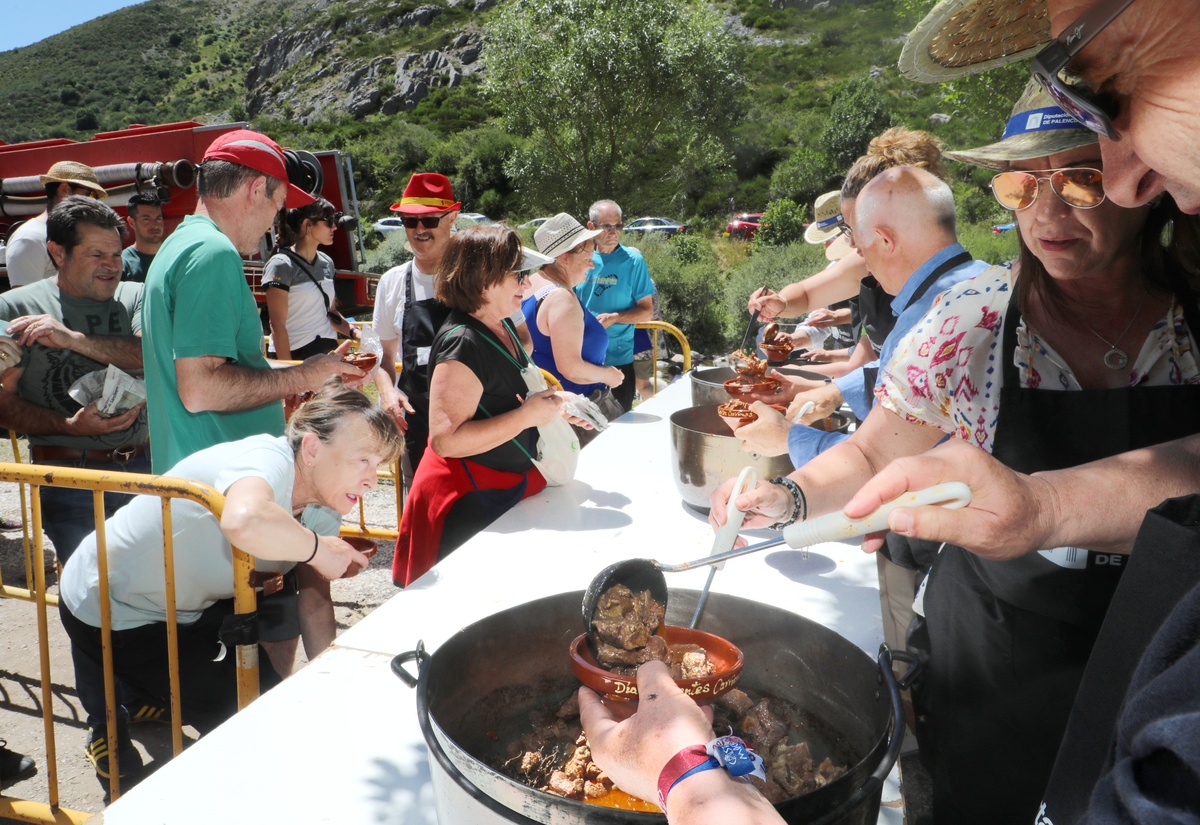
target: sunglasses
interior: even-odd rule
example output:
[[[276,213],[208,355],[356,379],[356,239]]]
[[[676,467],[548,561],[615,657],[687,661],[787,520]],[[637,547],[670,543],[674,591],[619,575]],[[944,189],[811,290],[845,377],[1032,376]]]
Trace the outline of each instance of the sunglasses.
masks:
[[[1111,140],[1117,140],[1119,135],[1112,122],[1117,115],[1116,101],[1110,96],[1066,83],[1059,75],[1080,51],[1131,4],[1134,0],[1099,0],[1054,40],[1038,53],[1031,63],[1031,74],[1045,89],[1060,108],[1090,130]]]
[[[518,286],[522,286],[529,280],[531,273],[525,270],[520,271],[514,271]]]
[[[998,174],[991,180],[991,188],[996,199],[1004,208],[1015,211],[1026,209],[1035,203],[1040,193],[1040,181],[1048,180],[1051,188],[1061,201],[1073,207],[1083,209],[1095,208],[1104,202],[1103,175],[1099,169],[1083,167],[1072,167],[1038,172],[1011,171]]]
[[[323,223],[327,224],[331,228],[336,227],[337,222],[335,217],[331,216],[327,216],[325,217],[321,217],[314,219],[314,223]]]
[[[96,190],[86,187],[72,184],[71,189],[72,195],[79,195],[86,196],[92,199],[101,200],[102,196]]]
[[[419,227],[429,229],[433,229],[438,227],[441,220],[449,213],[443,213],[442,215],[432,216],[401,216],[401,220],[406,229],[415,229]]]

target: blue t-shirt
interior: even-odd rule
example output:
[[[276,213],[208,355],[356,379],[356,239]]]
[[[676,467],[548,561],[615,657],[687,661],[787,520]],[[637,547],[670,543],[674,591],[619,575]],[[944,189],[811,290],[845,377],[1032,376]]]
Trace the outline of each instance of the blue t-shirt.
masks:
[[[654,293],[654,288],[642,254],[636,249],[620,245],[609,254],[593,253],[593,267],[584,283],[575,288],[585,308],[595,315],[627,310],[635,306],[641,299]],[[612,324],[607,329],[609,343],[604,364],[611,366],[626,366],[634,361],[634,324]]]
[[[539,330],[536,317],[542,299],[557,287],[545,287],[523,301],[522,308],[534,347],[532,357],[538,367],[554,375],[562,384],[565,390],[589,396],[593,391],[606,387],[605,383],[577,384],[566,379],[557,367],[550,338]],[[609,339],[606,330],[590,311],[583,307],[584,331],[581,350],[582,359],[592,364],[603,365],[609,344]]]

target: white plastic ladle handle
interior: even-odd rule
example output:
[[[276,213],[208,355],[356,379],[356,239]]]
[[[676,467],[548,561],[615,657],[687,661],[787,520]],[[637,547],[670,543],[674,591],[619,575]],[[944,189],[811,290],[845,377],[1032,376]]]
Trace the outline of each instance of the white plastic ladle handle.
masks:
[[[757,486],[758,482],[758,473],[752,466],[746,466],[741,471],[730,493],[727,503],[727,520],[716,532],[712,549],[710,555],[715,555],[732,549],[743,523],[746,513],[736,507],[735,502],[738,497],[745,492]],[[718,571],[724,567],[724,561],[714,566]]]
[[[807,401],[792,419],[792,423],[799,423],[803,418],[814,410],[816,406],[814,401]]]
[[[938,505],[951,509],[960,509],[971,502],[971,491],[963,482],[947,482],[921,490],[906,493],[893,500],[882,505],[866,518],[850,520],[840,511],[790,525],[783,530],[783,539],[791,548],[803,548],[824,542],[850,539],[887,529],[889,515],[898,507],[913,507],[931,505]]]

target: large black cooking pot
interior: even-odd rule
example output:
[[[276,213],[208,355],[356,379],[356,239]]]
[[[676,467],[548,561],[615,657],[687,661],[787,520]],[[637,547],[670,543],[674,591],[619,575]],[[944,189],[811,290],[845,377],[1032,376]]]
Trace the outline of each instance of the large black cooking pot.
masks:
[[[581,591],[548,597],[497,613],[462,630],[430,655],[422,647],[395,657],[392,670],[416,690],[418,718],[432,757],[431,770],[440,821],[444,825],[468,821],[561,824],[662,823],[662,815],[614,811],[534,790],[488,767],[512,739],[529,729],[528,712],[565,697],[578,686],[570,670],[566,647],[582,631]],[[818,761],[827,754],[850,770],[826,787],[776,806],[787,822],[813,825],[873,825],[877,822],[883,782],[898,756],[904,728],[900,695],[885,650],[879,664],[839,634],[797,615],[739,597],[710,593],[701,628],[732,640],[744,651],[746,664],[738,687],[779,697],[801,708],[813,721],[805,737]],[[686,624],[694,611],[698,590],[671,590],[667,623]],[[416,661],[419,674],[415,679],[402,665]]]

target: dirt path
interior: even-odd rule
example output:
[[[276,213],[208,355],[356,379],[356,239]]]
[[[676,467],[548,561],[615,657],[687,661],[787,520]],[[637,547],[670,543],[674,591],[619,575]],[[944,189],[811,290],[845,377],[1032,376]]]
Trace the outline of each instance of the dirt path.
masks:
[[[43,727],[36,605],[23,600],[0,598],[0,739],[7,740],[9,748],[35,758],[38,769],[33,776],[3,788],[3,795],[39,802],[48,802],[48,777]],[[51,654],[50,673],[58,770],[59,803],[62,807],[94,813],[105,808],[105,791],[83,752],[87,734],[83,711],[77,700],[67,638],[54,608],[47,612]],[[390,578],[393,544],[383,541],[368,568],[353,578],[333,582],[332,591],[339,632],[345,630],[397,592]],[[26,575],[21,530],[0,531],[0,573],[6,586],[24,587]],[[167,725],[133,725],[130,731],[147,767],[171,758],[170,730]],[[390,483],[383,483],[366,498],[366,519],[369,527],[396,528],[395,493]],[[20,504],[16,484],[0,484],[0,516],[15,520],[20,518]],[[47,592],[56,593],[54,556],[47,541]],[[0,461],[11,461],[12,453],[7,441],[0,442]],[[302,648],[296,669],[306,664]],[[195,736],[195,732],[185,727],[185,735]]]

